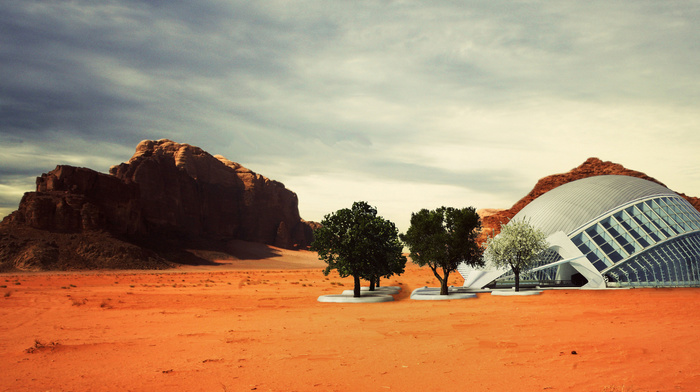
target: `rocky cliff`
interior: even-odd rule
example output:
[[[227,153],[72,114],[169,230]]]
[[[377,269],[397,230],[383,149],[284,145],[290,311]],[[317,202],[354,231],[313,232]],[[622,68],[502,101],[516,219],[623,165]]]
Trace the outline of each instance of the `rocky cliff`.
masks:
[[[601,175],[625,175],[645,179],[666,186],[659,181],[641,172],[628,169],[619,164],[608,161],[603,161],[597,158],[589,158],[581,165],[565,173],[551,175],[540,179],[532,190],[524,197],[514,204],[511,208],[482,216],[482,232],[481,241],[485,241],[487,235],[500,232],[500,227],[501,223],[506,223],[527,205],[541,195],[559,186],[569,182],[584,178]],[[700,198],[687,196],[684,194],[679,194],[691,203],[694,207],[700,211]]]
[[[315,223],[302,220],[299,215],[297,195],[280,183],[269,179],[220,156],[213,156],[197,147],[165,140],[141,142],[129,162],[111,167],[109,176],[84,168],[60,166],[38,178],[36,192],[26,192],[17,211],[5,218],[0,226],[0,269],[133,268],[158,268],[170,266],[167,260],[181,253],[185,247],[214,248],[225,251],[230,241],[241,240],[262,243],[290,249],[306,248],[312,241]]]
[[[202,238],[216,240],[237,239],[268,244],[284,248],[296,248],[309,246],[312,239],[312,226],[299,217],[297,195],[279,182],[271,180],[221,156],[213,156],[200,148],[167,140],[152,141],[148,140],[139,144],[133,157],[127,162],[111,168],[110,173],[127,185],[138,184],[144,229],[151,236],[186,238]]]

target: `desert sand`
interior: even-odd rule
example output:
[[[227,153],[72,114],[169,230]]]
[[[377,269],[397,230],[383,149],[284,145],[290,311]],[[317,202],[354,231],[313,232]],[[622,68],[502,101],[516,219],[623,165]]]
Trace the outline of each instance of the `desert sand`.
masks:
[[[270,248],[262,255],[252,251],[249,258],[220,258],[208,265],[161,271],[121,271],[0,274],[0,358],[2,391],[434,391],[697,391],[700,384],[700,289],[643,289],[599,291],[551,290],[532,297],[498,297],[480,293],[476,299],[445,301],[414,301],[408,297],[413,288],[438,285],[430,270],[408,265],[406,272],[383,283],[404,288],[394,302],[370,304],[318,303],[317,297],[351,288],[352,278],[322,275],[323,265],[312,252],[293,252]],[[462,285],[458,274],[451,283]]]

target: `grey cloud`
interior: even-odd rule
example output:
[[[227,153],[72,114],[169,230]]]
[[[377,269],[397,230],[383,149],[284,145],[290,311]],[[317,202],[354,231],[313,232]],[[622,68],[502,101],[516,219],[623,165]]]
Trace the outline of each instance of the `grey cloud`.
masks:
[[[198,75],[214,86],[233,73],[236,78],[252,77],[250,74],[282,76],[288,66],[281,61],[290,42],[284,27],[266,21],[263,15],[245,9],[225,12],[225,8],[206,3],[200,6],[190,6],[186,3],[170,2],[146,5],[139,3],[113,6],[90,3],[23,3],[5,7],[0,33],[8,39],[0,55],[3,66],[0,76],[3,80],[1,133],[31,133],[49,129],[70,131],[107,138],[137,128],[158,127],[153,120],[141,122],[149,113],[167,117],[167,106],[170,101],[191,96],[191,92],[179,90],[178,78],[183,82]],[[109,79],[110,69],[93,65],[95,61],[115,64],[153,79],[154,84],[140,96],[126,93]]]
[[[477,171],[465,170],[448,170],[424,165],[400,163],[388,161],[381,161],[363,165],[367,174],[381,179],[414,183],[454,186],[487,193],[497,193],[512,190],[512,183],[514,179],[514,173],[506,170],[481,170]]]
[[[199,146],[254,168],[257,162],[279,162],[278,173],[262,173],[271,176],[303,170],[322,173],[340,170],[366,175],[437,184],[454,184],[487,192],[504,192],[517,174],[510,169],[459,172],[417,164],[407,165],[383,154],[388,144],[407,151],[416,143],[425,143],[429,132],[441,143],[527,144],[536,149],[537,135],[512,140],[517,131],[503,135],[489,128],[489,120],[476,125],[464,118],[464,136],[454,139],[454,130],[435,125],[461,108],[481,115],[506,117],[513,112],[530,110],[530,101],[546,118],[553,102],[578,101],[615,105],[629,101],[646,105],[696,105],[700,94],[697,66],[700,61],[700,41],[694,21],[700,19],[700,6],[685,1],[611,3],[606,1],[554,3],[546,1],[386,2],[342,1],[156,1],[117,0],[106,2],[80,1],[5,1],[0,6],[0,140],[5,150],[19,147],[3,143],[12,139],[34,146],[38,154],[86,155],[85,162],[98,162],[87,145],[110,150],[105,155],[115,164],[127,158],[139,140],[165,137]],[[3,161],[0,179],[44,169],[27,160]]]

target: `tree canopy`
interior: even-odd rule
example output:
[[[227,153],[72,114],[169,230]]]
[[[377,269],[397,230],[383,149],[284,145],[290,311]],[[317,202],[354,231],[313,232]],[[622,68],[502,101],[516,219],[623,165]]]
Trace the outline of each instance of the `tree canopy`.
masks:
[[[394,274],[400,274],[404,272],[406,258],[402,254],[402,245],[399,239],[399,234],[395,224],[377,215],[377,209],[362,201],[353,203],[352,208],[345,208],[325,216],[320,227],[314,233],[315,239],[311,246],[310,250],[318,252],[319,258],[328,264],[324,272],[325,276],[329,274],[331,270],[337,270],[341,277],[354,276],[354,297],[360,297],[360,279],[376,282],[381,277],[387,278]]]
[[[483,251],[476,240],[481,228],[481,220],[473,207],[458,209],[450,207],[441,207],[435,210],[423,209],[411,215],[410,226],[406,233],[401,235],[401,238],[410,250],[410,256],[415,263],[421,266],[429,266],[441,285],[440,295],[447,295],[449,274],[457,269],[458,265],[462,262],[474,267],[483,265],[482,256]],[[442,268],[442,275],[437,271]]]
[[[520,291],[520,272],[532,266],[539,258],[542,252],[549,248],[545,233],[531,225],[528,221],[522,220],[510,221],[507,225],[502,224],[500,234],[487,240],[486,246],[486,250],[484,255],[486,259],[491,261],[496,267],[510,267],[515,276],[515,290]]]

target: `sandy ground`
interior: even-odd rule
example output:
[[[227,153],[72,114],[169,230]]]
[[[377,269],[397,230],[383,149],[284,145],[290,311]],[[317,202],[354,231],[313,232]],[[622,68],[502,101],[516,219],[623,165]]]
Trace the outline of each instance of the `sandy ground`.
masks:
[[[0,391],[387,391],[697,391],[700,387],[700,289],[649,289],[594,291],[557,290],[530,297],[493,297],[485,293],[474,299],[447,301],[415,301],[408,299],[411,289],[436,283],[429,270],[410,266],[405,274],[384,283],[404,287],[394,302],[370,304],[337,304],[316,302],[317,297],[351,288],[352,280],[321,274],[322,265],[312,253],[273,250],[270,258],[254,260],[223,260],[210,266],[158,272],[109,272],[0,275]]]

